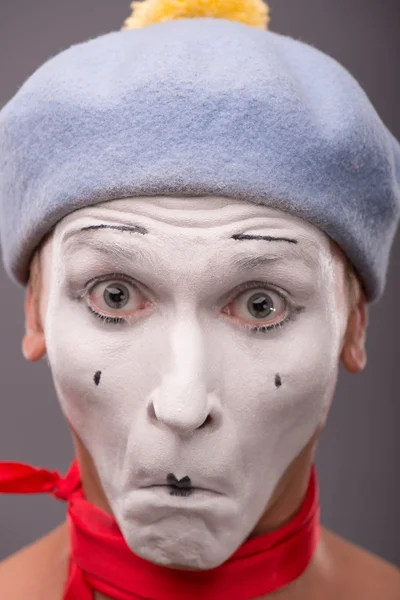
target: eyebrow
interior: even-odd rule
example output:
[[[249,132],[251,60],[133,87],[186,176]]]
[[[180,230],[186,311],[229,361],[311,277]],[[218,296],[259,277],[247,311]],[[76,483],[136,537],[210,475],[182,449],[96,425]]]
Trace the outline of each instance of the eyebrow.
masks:
[[[271,265],[271,263],[275,262],[281,259],[281,257],[265,255],[244,255],[246,256],[233,257],[232,261],[232,265],[239,271],[247,271],[261,267]]]
[[[125,245],[112,240],[105,241],[96,235],[96,231],[107,229],[116,230],[121,232],[136,233],[145,236],[148,232],[145,228],[139,225],[118,225],[100,224],[98,225],[92,225],[68,232],[64,239],[67,243],[70,238],[77,238],[79,245],[89,247],[98,252],[115,260],[132,261],[133,257],[141,261],[147,261],[150,265],[155,264],[152,255],[144,249],[136,246],[134,249]],[[67,254],[73,253],[73,248],[67,248]]]
[[[148,230],[143,227],[139,225],[134,225],[130,226],[124,225],[118,225],[100,224],[98,225],[93,225],[84,227],[79,231],[84,231],[104,229],[112,229],[122,231],[124,232],[137,233],[144,235],[148,234]]]
[[[292,238],[277,237],[271,236],[255,235],[239,233],[231,236],[231,239],[238,240],[264,240],[270,242],[276,241],[281,242],[286,242],[296,244],[299,242],[297,240]]]
[[[133,257],[146,262],[150,265],[155,267],[157,258],[143,248],[134,248],[126,247],[122,244],[118,244],[110,240],[106,242],[96,236],[92,236],[89,232],[108,229],[131,233],[138,233],[144,236],[150,232],[142,226],[138,225],[119,225],[100,224],[87,226],[72,232],[67,237],[78,235],[84,244],[96,250],[117,260],[131,261]],[[260,254],[254,255],[242,255],[232,257],[232,266],[241,271],[245,271],[268,265],[282,258],[281,256]],[[238,233],[231,236],[231,239],[238,240],[264,240],[270,242],[286,242],[292,244],[298,244],[298,240],[289,238]]]
[[[104,229],[112,229],[122,231],[124,232],[137,233],[144,235],[148,234],[148,230],[142,226],[138,225],[126,226],[128,225],[118,225],[100,224],[98,225],[93,225],[87,226],[82,228],[81,231],[97,230]],[[271,242],[275,241],[280,242],[286,242],[296,244],[298,243],[297,239],[280,237],[246,234],[240,233],[231,235],[231,239],[238,240],[262,240]]]

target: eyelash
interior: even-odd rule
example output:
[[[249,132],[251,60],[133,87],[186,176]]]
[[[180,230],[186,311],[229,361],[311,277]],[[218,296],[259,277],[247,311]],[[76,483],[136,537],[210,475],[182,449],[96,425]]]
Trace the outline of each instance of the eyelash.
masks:
[[[102,314],[96,311],[89,305],[87,305],[87,307],[90,313],[105,323],[110,324],[115,324],[126,323],[128,319],[124,319],[123,317],[110,317]]]
[[[286,317],[277,324],[253,326],[242,323],[239,321],[235,321],[235,325],[251,333],[259,333],[266,334],[273,330],[282,328],[286,324],[294,319],[297,315],[306,308],[302,306],[296,306],[291,303],[284,294],[278,290],[271,284],[264,282],[254,281],[245,283],[236,288],[230,296],[228,304],[241,292],[258,287],[268,290],[272,290],[284,298],[288,305],[288,313]],[[131,279],[121,274],[113,274],[99,278],[95,278],[91,280],[86,284],[84,292],[80,296],[81,300],[86,295],[95,284],[100,283],[109,279],[118,279],[134,285],[137,285]],[[128,319],[121,317],[110,317],[102,314],[96,311],[89,305],[87,305],[89,312],[98,319],[107,324],[111,324],[115,325],[127,323]]]
[[[303,310],[303,307],[296,307],[290,311],[285,318],[281,322],[274,324],[268,325],[250,326],[240,322],[236,322],[237,326],[253,333],[261,333],[265,334],[270,332],[272,330],[279,329],[286,325],[288,322],[293,321],[296,315]]]

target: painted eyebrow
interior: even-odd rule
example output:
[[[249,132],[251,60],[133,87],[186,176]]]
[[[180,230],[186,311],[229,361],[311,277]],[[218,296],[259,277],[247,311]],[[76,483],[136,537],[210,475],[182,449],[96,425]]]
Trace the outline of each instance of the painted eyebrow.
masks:
[[[141,226],[137,225],[128,226],[124,225],[118,225],[100,224],[98,225],[93,225],[84,227],[79,231],[84,231],[104,229],[112,229],[121,231],[125,232],[135,233],[139,233],[143,235],[148,234],[148,230]]]
[[[277,237],[271,236],[255,235],[239,233],[231,236],[231,239],[238,240],[263,240],[271,242],[274,241],[282,242],[286,242],[296,244],[299,242],[297,240],[292,238]]]
[[[110,256],[118,260],[132,260],[133,255],[143,261],[147,261],[150,265],[155,264],[154,259],[148,252],[143,249],[136,248],[133,250],[112,242],[105,243],[93,236],[87,237],[90,232],[98,230],[108,229],[131,233],[138,233],[142,235],[149,233],[143,226],[137,225],[121,225],[100,224],[94,225],[86,226],[71,234],[74,235],[82,236],[85,244],[102,253]],[[238,270],[245,271],[270,264],[282,257],[267,255],[252,255],[242,256],[233,257],[232,265]],[[298,244],[298,240],[289,238],[238,233],[231,236],[232,239],[239,240],[243,240],[248,239],[253,240],[278,241],[287,242],[293,244]]]
[[[101,224],[97,225],[86,226],[80,230],[82,231],[105,229],[112,229],[121,231],[125,231],[133,233],[139,233],[143,235],[148,234],[148,230],[141,226],[137,225],[130,226],[120,225],[116,225]],[[276,241],[281,241],[296,244],[299,242],[295,239],[281,237],[267,236],[238,233],[231,236],[231,239],[238,240],[253,240]]]
[[[96,231],[108,229],[131,233],[137,233],[144,235],[148,233],[146,229],[139,225],[118,225],[101,224],[88,226],[69,232],[65,237],[65,242],[72,238],[77,238],[79,244],[93,249],[116,260],[130,261],[134,258],[143,262],[146,261],[150,264],[153,264],[154,260],[151,255],[145,250],[136,246],[134,249],[123,244],[110,240],[106,242],[100,237],[96,236]],[[74,252],[73,248],[69,248],[67,251],[68,254]]]

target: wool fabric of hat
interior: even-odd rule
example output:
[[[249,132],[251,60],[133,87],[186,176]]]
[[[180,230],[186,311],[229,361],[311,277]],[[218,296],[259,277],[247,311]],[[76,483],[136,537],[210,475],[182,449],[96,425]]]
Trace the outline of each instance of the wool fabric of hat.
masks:
[[[370,301],[377,299],[383,292],[390,250],[399,217],[400,146],[386,128],[358,83],[335,60],[299,41],[260,28],[268,25],[268,8],[259,1],[149,1],[133,4],[134,15],[126,21],[125,29],[71,47],[40,67],[0,112],[0,230],[5,268],[14,279],[25,285],[33,250],[61,218],[77,209],[113,199],[142,196],[224,196],[282,209],[317,226],[339,244],[357,271]]]

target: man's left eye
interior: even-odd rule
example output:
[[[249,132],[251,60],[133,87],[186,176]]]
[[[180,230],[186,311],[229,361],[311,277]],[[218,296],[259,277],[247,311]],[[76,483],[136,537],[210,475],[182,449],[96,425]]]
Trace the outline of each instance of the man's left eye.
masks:
[[[97,313],[108,315],[128,316],[137,311],[146,307],[148,303],[147,299],[143,295],[135,286],[126,282],[116,281],[105,281],[95,284],[89,291],[87,297],[88,303],[91,309]]]
[[[226,308],[224,312],[229,315],[251,324],[264,324],[269,325],[281,322],[287,316],[288,308],[287,302],[284,297],[272,290],[259,289],[247,290],[239,294]]]

